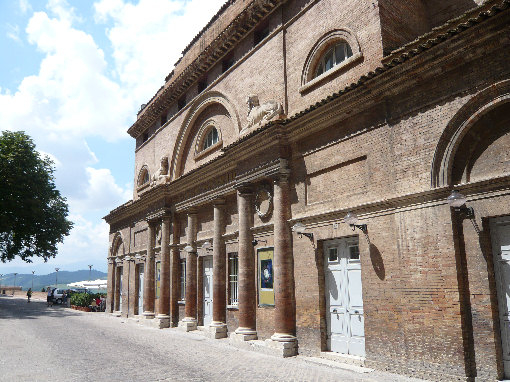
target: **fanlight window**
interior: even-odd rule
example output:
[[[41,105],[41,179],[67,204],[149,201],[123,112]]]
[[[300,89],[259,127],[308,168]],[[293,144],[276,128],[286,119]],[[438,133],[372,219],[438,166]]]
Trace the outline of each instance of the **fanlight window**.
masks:
[[[329,49],[326,52],[320,59],[318,63],[314,74],[314,78],[317,77],[330,70],[335,66],[341,63],[346,60],[353,55],[351,47],[344,41],[339,42]]]
[[[139,178],[138,185],[141,186],[149,182],[150,179],[148,170],[145,168],[143,168],[140,173]]]
[[[203,142],[203,145],[202,150],[204,150],[210,147],[215,144],[219,141],[218,131],[214,127],[209,130]]]

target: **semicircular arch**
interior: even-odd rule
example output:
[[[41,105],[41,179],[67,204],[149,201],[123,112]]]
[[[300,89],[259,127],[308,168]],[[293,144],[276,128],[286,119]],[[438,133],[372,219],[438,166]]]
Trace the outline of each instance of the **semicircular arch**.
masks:
[[[212,105],[217,104],[223,106],[228,113],[238,133],[241,129],[241,126],[239,116],[233,105],[226,96],[219,92],[215,91],[205,93],[195,100],[195,101],[188,112],[182,124],[177,137],[173,152],[170,169],[171,179],[174,180],[181,175],[182,162],[184,158],[186,144],[190,138],[190,134],[194,124],[204,110]]]
[[[434,188],[448,186],[452,185],[452,172],[456,154],[461,143],[466,135],[480,119],[493,110],[505,104],[510,102],[510,80],[506,80],[490,86],[481,91],[464,105],[459,110],[450,121],[442,134],[436,147],[431,168],[431,187]]]
[[[123,236],[121,232],[117,232],[114,236],[110,250],[110,256],[115,257],[116,257],[120,250],[121,254],[121,255],[125,255],[125,248],[124,243]]]

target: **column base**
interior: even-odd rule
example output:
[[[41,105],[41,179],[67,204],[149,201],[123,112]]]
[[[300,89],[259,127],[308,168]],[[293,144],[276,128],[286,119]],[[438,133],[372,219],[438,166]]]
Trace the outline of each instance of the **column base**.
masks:
[[[111,314],[112,316],[117,317],[121,317],[121,311],[113,311]]]
[[[256,330],[249,328],[243,328],[239,327],[241,328],[236,329],[234,333],[231,333],[230,337],[230,341],[233,342],[244,342],[253,340],[257,340],[258,336]]]
[[[291,335],[285,334],[276,333],[269,339],[265,340],[266,346],[276,351],[276,354],[283,357],[290,357],[298,355],[298,342],[296,337]]]
[[[207,337],[215,339],[226,338],[228,337],[227,332],[227,326],[225,323],[219,322],[213,322],[207,327],[206,331],[206,335]]]
[[[179,321],[178,326],[178,328],[185,331],[186,332],[197,330],[197,320],[193,318],[185,317],[183,320]]]
[[[145,319],[154,319],[155,317],[155,313],[153,312],[148,312],[144,311],[142,314]]]
[[[170,326],[170,317],[167,315],[163,315],[159,314],[155,317],[155,320],[157,323],[156,327],[160,328],[158,329],[169,328]]]

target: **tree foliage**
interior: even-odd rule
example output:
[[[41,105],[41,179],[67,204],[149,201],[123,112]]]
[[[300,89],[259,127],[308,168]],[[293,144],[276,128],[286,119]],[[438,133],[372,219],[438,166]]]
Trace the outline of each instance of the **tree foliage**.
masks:
[[[63,241],[64,237],[69,235],[73,223],[67,220],[68,210],[66,200],[55,187],[53,162],[47,157],[43,157],[35,150],[35,146],[30,137],[23,132],[15,132],[3,131],[0,137],[0,258],[2,262],[11,261],[17,256],[29,263],[32,257],[41,257],[46,261],[56,255],[58,243]]]

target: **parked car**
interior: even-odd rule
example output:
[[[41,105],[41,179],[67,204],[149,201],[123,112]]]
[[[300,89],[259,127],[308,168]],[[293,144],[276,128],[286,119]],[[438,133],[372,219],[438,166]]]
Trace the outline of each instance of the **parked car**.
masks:
[[[54,290],[53,297],[53,302],[61,305],[64,300],[63,297],[65,292],[67,297],[67,292],[66,290],[57,288],[57,289]]]

